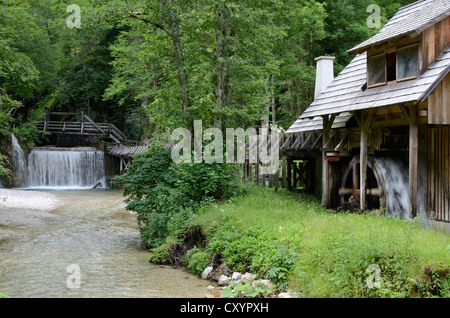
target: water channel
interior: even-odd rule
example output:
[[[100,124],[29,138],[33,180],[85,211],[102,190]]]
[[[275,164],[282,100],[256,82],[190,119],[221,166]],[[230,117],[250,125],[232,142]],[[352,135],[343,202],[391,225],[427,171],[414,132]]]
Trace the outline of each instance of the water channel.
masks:
[[[67,297],[131,298],[136,297],[166,298],[203,297],[210,282],[201,279],[181,269],[151,264],[148,261],[150,254],[143,246],[136,228],[136,215],[124,209],[123,197],[120,191],[112,190],[71,190],[69,191],[34,191],[33,194],[51,195],[57,197],[61,204],[55,209],[47,211],[27,208],[11,208],[1,204],[13,198],[0,198],[0,293],[5,293],[12,297],[34,298]],[[76,285],[78,277],[80,285]]]

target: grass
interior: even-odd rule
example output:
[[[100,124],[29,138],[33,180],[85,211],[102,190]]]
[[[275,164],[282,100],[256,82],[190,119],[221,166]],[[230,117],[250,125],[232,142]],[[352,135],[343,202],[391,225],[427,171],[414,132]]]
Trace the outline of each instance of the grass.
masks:
[[[211,205],[189,220],[189,227],[200,226],[208,238],[210,255],[217,253],[221,255],[224,262],[235,269],[253,271],[264,277],[274,279],[282,289],[288,289],[299,293],[304,297],[426,297],[431,296],[450,297],[449,288],[450,247],[448,235],[427,230],[412,222],[365,214],[336,213],[322,208],[318,199],[310,195],[293,193],[282,190],[275,192],[271,189],[251,186],[247,194],[219,204]],[[373,264],[379,267],[381,288],[368,288],[367,279],[373,278],[367,268]]]

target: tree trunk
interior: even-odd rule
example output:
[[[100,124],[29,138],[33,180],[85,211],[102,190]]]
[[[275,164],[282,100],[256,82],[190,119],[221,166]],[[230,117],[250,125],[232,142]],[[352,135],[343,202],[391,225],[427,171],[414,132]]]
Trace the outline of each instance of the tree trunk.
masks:
[[[214,84],[215,104],[217,113],[215,117],[215,128],[221,128],[222,124],[222,118],[221,113],[224,101],[224,100],[228,94],[225,93],[226,87],[229,83],[229,70],[226,66],[223,59],[228,57],[229,53],[227,41],[228,41],[229,31],[228,9],[225,4],[222,12],[217,12],[216,16],[218,28],[216,39],[215,56],[215,63],[216,73],[214,77]]]
[[[168,8],[166,0],[161,0],[161,5],[166,15],[169,19],[170,25],[170,33],[175,53],[176,61],[175,61],[177,69],[181,93],[182,101],[182,108],[184,113],[189,113],[189,96],[187,80],[187,76],[185,66],[180,33],[180,28],[178,22],[178,18],[175,12],[169,8]],[[172,6],[174,4],[174,0],[169,0],[169,2]]]

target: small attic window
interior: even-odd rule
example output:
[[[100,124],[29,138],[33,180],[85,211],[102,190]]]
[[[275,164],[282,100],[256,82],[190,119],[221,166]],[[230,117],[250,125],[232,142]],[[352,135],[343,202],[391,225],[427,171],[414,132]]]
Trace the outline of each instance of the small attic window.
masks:
[[[418,49],[418,45],[406,46],[408,47],[399,48],[397,54],[398,58],[397,69],[398,67],[398,72],[397,80],[416,78],[418,74],[419,69],[418,68],[418,56],[419,54]]]
[[[419,73],[419,44],[414,44],[408,46],[396,49],[395,48],[378,55],[369,56],[367,60],[368,78],[368,88],[370,88],[388,84],[393,84],[400,81],[415,79]]]
[[[386,54],[384,53],[382,54],[376,55],[368,58],[368,86],[371,87],[385,84],[386,82]]]

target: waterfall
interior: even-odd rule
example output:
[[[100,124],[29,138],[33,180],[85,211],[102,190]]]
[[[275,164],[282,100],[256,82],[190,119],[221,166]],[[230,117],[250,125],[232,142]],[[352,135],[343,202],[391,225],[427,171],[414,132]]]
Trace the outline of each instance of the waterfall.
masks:
[[[91,188],[101,183],[100,187],[105,187],[104,153],[94,148],[36,148],[29,154],[28,161],[28,168],[29,174],[28,183],[28,187],[33,188]]]
[[[24,152],[14,134],[11,135],[12,146],[12,150],[13,182],[14,186],[19,187],[23,187],[27,186],[28,172],[26,160]]]
[[[400,160],[386,157],[374,157],[380,169],[384,179],[386,199],[386,211],[385,215],[389,217],[397,217],[403,219],[409,219],[409,177],[408,170]]]

